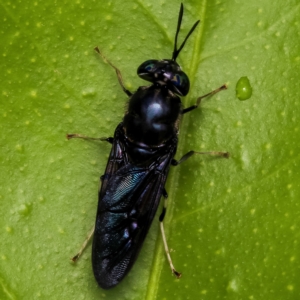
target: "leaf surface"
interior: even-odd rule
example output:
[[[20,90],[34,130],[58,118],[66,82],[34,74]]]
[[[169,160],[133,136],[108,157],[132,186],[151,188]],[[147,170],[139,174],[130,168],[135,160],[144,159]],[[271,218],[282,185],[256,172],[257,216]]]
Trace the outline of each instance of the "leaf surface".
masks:
[[[118,84],[114,71],[93,52],[96,44],[112,62],[121,69],[127,89],[134,91],[138,86],[148,84],[137,78],[136,69],[145,60],[171,57],[180,1],[126,1],[100,2],[87,0],[74,2],[59,1],[1,2],[1,28],[0,159],[0,205],[0,299],[269,299],[298,299],[300,295],[299,284],[299,222],[300,176],[299,171],[300,133],[299,129],[300,69],[299,20],[300,6],[298,1],[192,1],[184,2],[185,12],[179,40],[183,39],[194,22],[199,18],[201,22],[177,60],[191,80],[190,94],[182,100],[185,106],[193,105],[198,97],[226,83],[229,89],[201,102],[200,108],[184,116],[181,125],[177,159],[188,151],[220,150],[229,151],[231,156],[228,160],[214,157],[195,155],[183,164],[171,170],[166,187],[169,194],[169,208],[164,222],[174,264],[183,275],[180,281],[172,277],[164,253],[158,222],[154,222],[139,258],[129,275],[120,285],[107,292],[97,287],[91,270],[90,245],[76,266],[69,263],[93,225],[96,211],[99,177],[104,171],[110,148],[109,144],[76,140],[67,141],[64,134],[76,132],[95,137],[112,136],[115,128],[122,118],[127,98]],[[247,75],[253,90],[252,97],[245,101],[237,100],[235,93],[236,81]]]

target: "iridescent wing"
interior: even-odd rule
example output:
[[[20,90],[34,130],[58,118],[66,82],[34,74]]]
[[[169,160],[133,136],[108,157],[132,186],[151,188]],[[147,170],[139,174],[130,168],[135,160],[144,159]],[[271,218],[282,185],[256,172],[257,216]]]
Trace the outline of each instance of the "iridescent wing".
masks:
[[[157,210],[164,187],[171,160],[175,154],[176,148],[176,143],[170,145],[165,154],[155,159],[155,161],[147,167],[136,166],[128,163],[126,157],[122,156],[122,151],[112,154],[106,169],[113,172],[105,175],[104,180],[105,186],[101,188],[96,221],[93,245],[92,263],[95,277],[97,281],[102,288],[111,288],[120,282],[129,271],[136,259]],[[123,145],[115,139],[112,152],[119,149]]]

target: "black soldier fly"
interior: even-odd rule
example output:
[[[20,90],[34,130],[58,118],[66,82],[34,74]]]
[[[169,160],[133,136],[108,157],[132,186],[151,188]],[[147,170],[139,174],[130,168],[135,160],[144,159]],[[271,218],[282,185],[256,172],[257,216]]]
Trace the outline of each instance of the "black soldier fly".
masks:
[[[187,40],[198,24],[199,20],[193,25],[179,48],[177,48],[177,40],[181,25],[183,14],[183,7],[181,3],[172,58],[160,60],[148,60],[139,66],[137,73],[141,78],[151,82],[151,86],[140,86],[136,92],[132,93],[125,88],[120,71],[110,61],[106,59],[97,46],[95,49],[108,64],[115,70],[119,82],[123,90],[129,97],[128,106],[123,120],[117,127],[113,137],[98,139],[111,143],[112,147],[104,175],[101,178],[102,184],[99,194],[99,200],[95,226],[88,239],[93,235],[92,258],[92,263],[94,275],[100,287],[107,289],[114,287],[122,280],[132,267],[139,253],[156,212],[162,196],[166,199],[163,210],[159,218],[165,251],[173,274],[178,278],[182,275],[174,269],[166,241],[163,224],[166,208],[167,193],[165,189],[165,184],[170,166],[175,166],[186,160],[194,154],[210,154],[225,157],[230,155],[226,152],[200,152],[190,151],[177,161],[174,158],[177,149],[179,120],[182,115],[195,109],[199,106],[201,99],[214,94],[226,88],[225,85],[197,99],[196,104],[184,109],[182,105],[180,97],[188,94],[190,85],[188,76],[181,69],[176,60]],[[87,239],[77,256],[73,257],[73,261],[77,261],[88,241]],[[67,138],[89,138],[76,134],[69,134]]]

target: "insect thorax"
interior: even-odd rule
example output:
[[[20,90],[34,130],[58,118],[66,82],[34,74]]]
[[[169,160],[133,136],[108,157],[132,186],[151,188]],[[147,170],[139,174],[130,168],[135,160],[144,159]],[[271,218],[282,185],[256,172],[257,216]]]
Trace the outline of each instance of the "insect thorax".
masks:
[[[179,97],[165,87],[158,84],[153,84],[152,86],[146,87],[140,87],[137,92],[133,94],[129,101],[128,110],[124,117],[124,130],[127,138],[134,141],[138,144],[143,144],[149,146],[158,146],[164,143],[175,135],[177,134],[178,128],[177,127],[182,105]]]

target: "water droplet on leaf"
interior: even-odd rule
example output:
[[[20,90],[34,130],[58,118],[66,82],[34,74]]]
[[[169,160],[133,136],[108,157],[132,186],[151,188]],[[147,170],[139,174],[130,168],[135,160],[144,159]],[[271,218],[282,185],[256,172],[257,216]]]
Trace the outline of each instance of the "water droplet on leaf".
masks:
[[[236,97],[240,100],[245,100],[249,99],[252,95],[252,88],[249,81],[248,77],[244,76],[246,77],[241,77],[238,81],[236,85]]]

